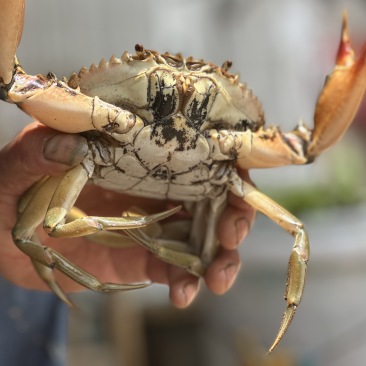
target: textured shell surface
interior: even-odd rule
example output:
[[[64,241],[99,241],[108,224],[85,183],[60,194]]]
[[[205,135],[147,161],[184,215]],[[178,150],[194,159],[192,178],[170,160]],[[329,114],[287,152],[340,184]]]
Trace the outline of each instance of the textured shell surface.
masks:
[[[132,56],[125,51],[120,60],[113,55],[109,62],[102,60],[97,67],[94,63],[89,69],[83,68],[78,75],[73,74],[67,84],[72,87],[91,97],[97,97],[106,102],[131,112],[137,116],[135,125],[127,135],[118,141],[100,132],[90,131],[83,134],[88,138],[97,168],[93,177],[94,183],[105,188],[134,195],[164,199],[172,199],[197,201],[207,197],[214,198],[227,191],[225,183],[235,172],[235,155],[216,154],[210,141],[213,130],[225,135],[229,130],[243,131],[256,131],[264,125],[264,115],[260,104],[244,84],[238,83],[239,76],[230,74],[225,70],[210,63],[167,53],[161,55],[154,51],[143,50]]]

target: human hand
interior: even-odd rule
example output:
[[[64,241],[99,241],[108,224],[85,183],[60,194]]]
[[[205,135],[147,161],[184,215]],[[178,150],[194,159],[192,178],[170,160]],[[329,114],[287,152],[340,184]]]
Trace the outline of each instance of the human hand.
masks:
[[[33,289],[48,290],[47,286],[38,276],[29,258],[16,247],[11,238],[11,233],[16,221],[17,203],[24,192],[44,175],[61,175],[82,161],[87,149],[85,139],[77,135],[61,133],[36,122],[26,128],[0,152],[0,273],[10,281],[20,286]],[[186,307],[198,293],[199,279],[182,269],[163,262],[140,246],[118,249],[98,245],[82,237],[67,239],[54,239],[45,234],[41,227],[36,230],[44,246],[51,247],[80,267],[98,277],[101,281],[120,283],[132,283],[149,281],[166,284],[170,287],[170,297],[175,306]],[[232,284],[239,270],[240,262],[236,247],[247,234],[254,220],[255,212],[246,202],[230,193],[227,207],[220,218],[217,229],[221,247],[217,257],[208,269],[205,277],[206,285],[214,292],[220,294],[225,292]],[[121,212],[132,206],[137,206],[150,213],[160,212],[167,209],[167,202],[118,194],[92,185],[86,185],[75,205],[90,215],[120,217]],[[56,270],[56,278],[64,292],[74,292],[85,288]],[[250,179],[246,171],[238,172],[244,180]]]

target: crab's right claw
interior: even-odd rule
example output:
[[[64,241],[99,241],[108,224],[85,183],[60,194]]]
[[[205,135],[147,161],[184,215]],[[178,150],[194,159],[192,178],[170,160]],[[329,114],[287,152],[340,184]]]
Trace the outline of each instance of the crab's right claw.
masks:
[[[314,119],[314,130],[312,131],[311,142],[307,150],[307,158],[311,160],[338,141],[351,123],[360,103],[366,87],[366,44],[364,47],[361,55],[357,61],[354,61],[354,53],[350,43],[349,33],[348,32],[346,11],[344,13],[341,40],[336,62],[335,70],[327,77],[325,85],[319,97],[316,107]]]
[[[1,10],[0,15],[0,83],[6,84],[10,83],[13,75],[14,65],[14,57],[18,46],[20,42],[23,30],[25,5],[25,0],[0,0],[0,6]]]

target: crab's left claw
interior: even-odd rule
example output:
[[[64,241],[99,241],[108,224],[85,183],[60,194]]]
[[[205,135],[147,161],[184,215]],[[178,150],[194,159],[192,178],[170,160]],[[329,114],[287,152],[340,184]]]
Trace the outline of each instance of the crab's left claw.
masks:
[[[354,52],[351,46],[348,30],[346,13],[344,11],[341,41],[336,61],[336,66],[332,73],[327,77],[325,85],[319,97],[316,107],[314,119],[314,129],[311,136],[311,141],[306,152],[308,160],[311,160],[338,141],[351,123],[360,103],[366,87],[366,44],[364,47],[361,55],[357,61],[354,61]]]
[[[0,16],[0,82],[6,85],[10,83],[12,79],[14,67],[14,58],[16,50],[20,42],[23,30],[25,5],[25,0],[0,0],[0,9],[1,7]]]

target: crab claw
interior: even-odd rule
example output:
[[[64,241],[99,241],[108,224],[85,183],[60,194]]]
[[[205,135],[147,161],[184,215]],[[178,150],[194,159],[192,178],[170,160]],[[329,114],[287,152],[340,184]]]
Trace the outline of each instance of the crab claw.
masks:
[[[14,58],[16,50],[20,42],[23,30],[25,5],[25,0],[0,0],[1,9],[0,16],[0,56],[1,54],[0,63],[0,79],[5,84],[9,84],[12,78],[14,67]]]
[[[337,56],[335,70],[327,77],[325,85],[318,99],[314,117],[314,130],[312,131],[311,142],[306,152],[309,160],[311,160],[338,141],[351,123],[360,103],[366,87],[366,44],[364,47],[361,55],[357,61],[354,61],[354,52],[351,46],[348,30],[346,12],[344,12],[340,47]]]

